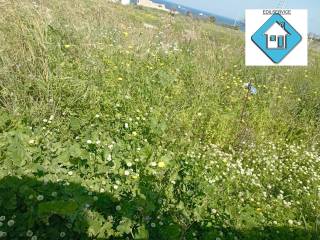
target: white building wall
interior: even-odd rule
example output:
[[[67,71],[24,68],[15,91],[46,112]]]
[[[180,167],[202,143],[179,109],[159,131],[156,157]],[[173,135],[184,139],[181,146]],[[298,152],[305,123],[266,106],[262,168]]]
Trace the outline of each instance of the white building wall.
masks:
[[[129,5],[130,4],[130,0],[121,0],[121,4],[124,5]]]

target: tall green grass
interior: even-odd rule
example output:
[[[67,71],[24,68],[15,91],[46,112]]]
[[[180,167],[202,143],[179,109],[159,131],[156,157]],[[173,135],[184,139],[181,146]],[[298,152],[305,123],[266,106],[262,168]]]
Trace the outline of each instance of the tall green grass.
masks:
[[[81,1],[76,3],[66,2],[12,2],[3,2],[1,21],[1,101],[3,108],[12,113],[41,115],[54,111],[62,112],[64,107],[76,108],[73,104],[80,104],[80,110],[90,106],[91,96],[106,95],[105,90],[111,84],[110,92],[127,85],[127,91],[134,92],[148,90],[151,96],[159,99],[146,99],[145,95],[135,98],[133,102],[144,104],[156,102],[161,105],[167,100],[171,107],[163,111],[173,111],[178,117],[172,120],[173,126],[186,120],[189,125],[197,112],[203,111],[207,118],[207,128],[211,133],[205,134],[209,139],[224,144],[230,144],[230,137],[238,128],[238,119],[244,104],[245,89],[241,86],[250,80],[258,89],[258,95],[251,97],[245,116],[246,125],[252,138],[258,139],[265,135],[292,141],[303,139],[316,143],[318,138],[319,105],[317,99],[319,92],[318,76],[319,58],[317,54],[310,54],[310,63],[308,68],[245,68],[243,60],[244,45],[242,33],[216,26],[208,22],[194,20],[180,16],[173,18],[165,14],[146,10],[129,8],[102,2]],[[166,55],[166,53],[177,44],[178,51]],[[145,29],[145,23],[154,25],[155,29]],[[164,82],[160,77],[170,79],[160,85],[152,81]],[[145,84],[151,84],[150,89],[144,89]],[[164,95],[170,95],[168,99],[163,101]],[[118,77],[123,77],[123,81],[117,81]],[[180,114],[185,115],[185,119],[180,118]]]

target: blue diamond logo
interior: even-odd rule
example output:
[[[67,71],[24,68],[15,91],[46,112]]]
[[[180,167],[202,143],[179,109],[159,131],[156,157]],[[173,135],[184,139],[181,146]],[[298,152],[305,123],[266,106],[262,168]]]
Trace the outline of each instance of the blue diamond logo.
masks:
[[[302,40],[302,36],[292,27],[288,21],[279,14],[275,13],[258,29],[256,33],[252,35],[251,39],[265,54],[265,55],[269,57],[272,62],[276,63],[280,63]]]

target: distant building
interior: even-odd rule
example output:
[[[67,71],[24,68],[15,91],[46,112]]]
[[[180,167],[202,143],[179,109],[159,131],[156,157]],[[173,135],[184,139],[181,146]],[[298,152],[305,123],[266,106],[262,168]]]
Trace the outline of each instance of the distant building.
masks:
[[[314,33],[309,33],[308,36],[309,39],[314,40],[318,40],[319,41],[320,40],[320,36]]]
[[[149,0],[136,0],[136,4],[142,6],[156,9],[160,10],[164,10],[165,11],[170,12],[170,10],[166,8],[167,7],[163,4],[155,3]]]
[[[121,0],[121,4],[124,5],[128,5],[132,2],[129,0]]]

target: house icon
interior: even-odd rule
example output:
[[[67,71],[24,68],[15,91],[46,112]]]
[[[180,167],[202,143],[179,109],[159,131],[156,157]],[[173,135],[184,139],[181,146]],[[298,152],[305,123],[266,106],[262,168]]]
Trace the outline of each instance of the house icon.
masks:
[[[285,28],[285,23],[283,22],[275,22],[265,33],[266,41],[266,45],[267,49],[286,49],[287,47],[287,35],[289,35],[289,33]]]
[[[255,44],[273,63],[277,64],[281,62],[289,53],[293,51],[296,46],[302,41],[303,37],[281,14],[275,13],[268,20],[262,24],[258,30],[251,36],[251,39]],[[254,19],[250,20],[254,22]]]

